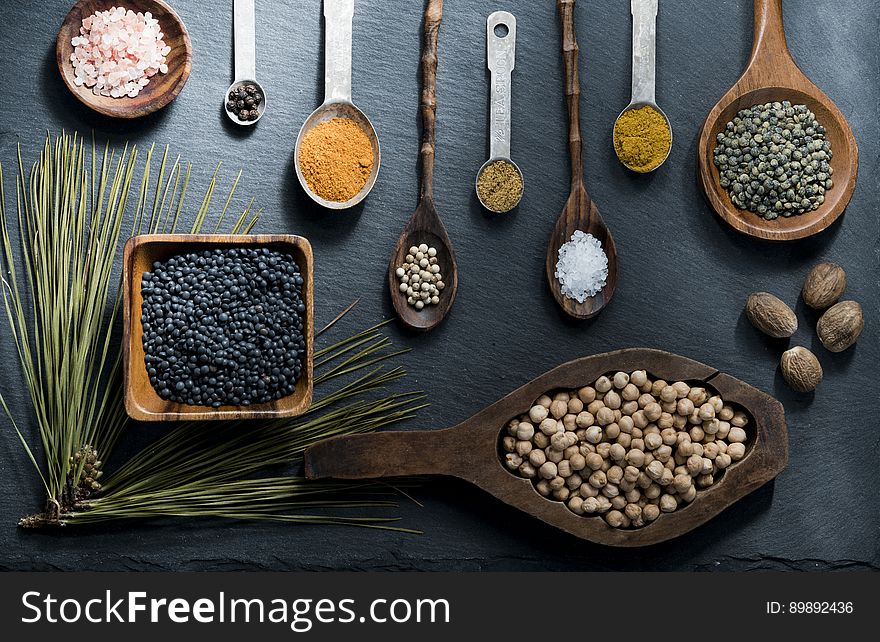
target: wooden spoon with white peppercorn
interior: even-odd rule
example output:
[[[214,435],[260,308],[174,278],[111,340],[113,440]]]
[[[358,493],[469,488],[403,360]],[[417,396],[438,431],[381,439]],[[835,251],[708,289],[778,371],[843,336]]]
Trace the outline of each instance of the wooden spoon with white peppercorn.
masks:
[[[398,431],[334,438],[315,445],[305,452],[305,473],[308,478],[361,479],[418,475],[445,475],[463,479],[479,487],[504,502],[547,523],[583,539],[611,546],[632,547],[658,543],[687,533],[721,513],[727,507],[776,477],[788,464],[788,438],[782,403],[745,383],[698,362],[664,351],[636,348],[597,355],[570,362],[540,376],[452,429],[408,432]],[[531,480],[511,474],[501,461],[499,443],[511,419],[527,413],[539,397],[549,391],[578,389],[603,375],[617,371],[645,370],[652,376],[668,381],[700,382],[720,394],[725,402],[741,407],[750,418],[746,429],[745,455],[726,469],[710,488],[700,491],[692,503],[660,517],[640,529],[611,528],[601,517],[576,515],[561,502],[552,501],[538,494]]]
[[[422,140],[420,154],[421,186],[420,203],[399,237],[390,261],[387,278],[393,306],[400,320],[411,329],[426,331],[434,328],[446,317],[455,300],[458,283],[457,265],[451,241],[435,207],[433,193],[433,176],[435,149],[436,91],[436,76],[438,60],[438,43],[443,5],[442,0],[428,0],[424,16],[423,43],[421,66],[423,88],[421,94]],[[439,302],[419,309],[409,304],[405,293],[400,291],[400,283],[396,271],[403,265],[411,247],[417,247],[424,244],[436,249],[438,262],[445,287],[438,295]]]
[[[699,178],[708,201],[715,211],[736,230],[754,237],[776,241],[800,239],[819,233],[829,226],[843,213],[852,196],[858,175],[858,149],[850,126],[838,108],[799,68],[788,48],[783,23],[782,0],[754,0],[755,23],[752,53],[744,73],[708,114],[698,142]],[[834,186],[824,194],[824,202],[816,209],[797,215],[768,220],[759,215],[736,207],[725,188],[721,186],[719,172],[713,161],[717,136],[740,110],[771,102],[786,101],[807,106],[826,129],[826,136],[831,145]]]
[[[610,301],[616,289],[618,275],[616,246],[610,231],[605,224],[596,205],[587,193],[584,182],[583,146],[580,130],[580,89],[578,65],[579,48],[576,39],[573,15],[575,0],[558,0],[558,8],[562,30],[564,67],[569,119],[569,148],[571,160],[571,192],[568,200],[554,227],[547,249],[546,262],[546,274],[551,291],[556,301],[568,315],[578,319],[585,319],[593,317],[600,313]],[[599,241],[608,259],[608,273],[604,289],[581,303],[562,294],[560,281],[555,276],[560,247],[570,240],[574,232],[579,230],[591,235]]]

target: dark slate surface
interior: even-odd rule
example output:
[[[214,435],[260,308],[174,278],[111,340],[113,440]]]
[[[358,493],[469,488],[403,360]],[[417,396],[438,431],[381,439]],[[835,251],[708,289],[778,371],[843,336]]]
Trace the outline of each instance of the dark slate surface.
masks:
[[[410,336],[391,326],[395,342],[414,349],[404,360],[412,386],[427,391],[433,404],[410,428],[437,428],[454,424],[549,368],[577,356],[629,346],[654,346],[700,359],[779,397],[786,406],[791,436],[791,464],[774,485],[763,488],[697,531],[668,544],[626,552],[590,545],[541,525],[463,483],[436,480],[415,493],[424,506],[402,505],[403,525],[425,530],[421,537],[354,529],[218,523],[124,524],[57,533],[22,533],[14,524],[41,502],[38,484],[5,418],[1,420],[0,569],[366,569],[493,570],[875,568],[880,566],[877,499],[878,227],[878,17],[873,0],[786,0],[789,42],[801,66],[838,104],[853,126],[861,149],[860,183],[847,215],[826,233],[802,242],[774,246],[739,236],[719,222],[703,201],[695,179],[695,140],[703,117],[744,67],[752,36],[752,6],[746,1],[665,0],[659,20],[659,99],[675,126],[675,146],[666,167],[649,178],[629,174],[617,164],[609,139],[613,119],[629,99],[630,3],[579,2],[587,184],[616,238],[621,259],[619,289],[611,306],[594,322],[576,323],[564,318],[552,301],[543,276],[544,243],[565,199],[569,180],[556,3],[447,0],[440,45],[436,202],[455,243],[462,273],[459,299],[447,323],[428,336]],[[302,233],[313,241],[317,264],[317,318],[325,322],[354,297],[363,298],[358,311],[340,324],[336,337],[391,315],[384,279],[387,256],[416,199],[418,68],[421,3],[401,0],[357,0],[354,34],[354,99],[375,122],[384,147],[381,180],[363,208],[337,215],[314,209],[297,187],[291,158],[295,134],[322,92],[322,40],[319,1],[258,2],[259,73],[272,104],[255,130],[235,130],[220,113],[221,96],[230,79],[231,8],[193,0],[175,2],[191,33],[195,50],[194,72],[179,99],[163,112],[135,123],[116,123],[93,114],[69,96],[54,67],[54,37],[70,2],[51,0],[40,3],[0,3],[0,85],[4,91],[0,152],[9,180],[18,139],[31,159],[46,130],[77,130],[120,141],[173,143],[174,150],[195,163],[201,187],[219,159],[228,180],[242,167],[241,202],[251,193],[266,211],[258,230]],[[740,313],[745,296],[765,288],[794,304],[806,270],[821,258],[839,261],[849,271],[849,296],[863,302],[869,323],[858,347],[838,356],[822,350],[811,328],[816,317],[799,307],[802,327],[792,341],[816,348],[827,377],[815,398],[787,391],[775,365],[785,344],[762,339]],[[526,174],[527,190],[519,212],[499,219],[483,214],[473,194],[473,177],[486,155],[487,74],[484,70],[484,19],[491,10],[512,7],[519,15],[519,44],[514,90],[514,155]],[[6,365],[1,388],[26,426],[27,405],[18,371]],[[6,330],[0,332],[1,363],[16,361]]]

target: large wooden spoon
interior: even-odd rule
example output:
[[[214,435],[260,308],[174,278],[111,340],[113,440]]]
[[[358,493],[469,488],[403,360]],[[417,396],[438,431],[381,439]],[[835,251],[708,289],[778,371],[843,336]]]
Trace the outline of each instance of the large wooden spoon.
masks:
[[[725,221],[738,231],[759,238],[777,241],[799,239],[819,233],[829,226],[842,214],[852,197],[858,175],[858,149],[850,126],[838,108],[799,68],[788,48],[783,23],[782,0],[754,0],[755,26],[752,53],[744,73],[709,113],[701,131],[698,145],[700,182],[711,206]],[[739,111],[761,103],[785,101],[807,106],[826,129],[826,135],[831,144],[834,187],[825,194],[825,201],[818,209],[802,214],[768,221],[757,214],[737,208],[732,202],[726,189],[721,186],[719,173],[713,162],[717,136]]]
[[[682,535],[708,521],[723,510],[777,476],[788,463],[788,439],[783,406],[779,401],[743,382],[703,364],[677,355],[653,349],[629,349],[574,360],[542,375],[454,428],[412,432],[395,431],[335,438],[317,444],[305,452],[305,470],[308,478],[360,479],[417,475],[445,475],[463,479],[485,490],[502,501],[575,536],[606,545],[629,547],[649,545]],[[531,481],[512,474],[501,463],[499,441],[510,419],[526,413],[539,396],[554,389],[577,389],[602,375],[619,370],[629,372],[644,368],[650,375],[669,381],[703,382],[723,396],[725,401],[743,407],[752,418],[746,428],[748,435],[746,457],[725,470],[722,477],[706,490],[700,492],[694,502],[639,529],[623,530],[611,528],[601,517],[577,516],[560,502],[551,501],[538,494]]]
[[[571,160],[571,191],[570,196],[555,226],[547,248],[546,263],[546,273],[549,285],[555,299],[567,314],[578,319],[586,319],[598,315],[610,301],[617,285],[617,254],[613,237],[601,217],[597,207],[586,191],[583,175],[584,170],[582,141],[580,129],[580,88],[578,63],[579,49],[576,39],[573,13],[576,0],[558,0],[557,4],[561,22],[563,46],[562,46],[569,119],[569,148]],[[581,303],[562,294],[560,284],[555,275],[559,248],[568,241],[577,229],[592,235],[601,243],[608,260],[608,274],[604,288],[594,296]]]
[[[422,83],[420,110],[422,122],[422,137],[420,154],[421,188],[419,205],[402,232],[393,252],[388,271],[388,283],[394,309],[403,323],[413,329],[427,331],[437,326],[448,314],[455,300],[458,284],[457,265],[452,245],[447,232],[436,210],[433,195],[433,175],[435,155],[436,85],[439,30],[442,20],[443,0],[428,0],[424,16],[423,47],[421,61]],[[439,297],[439,304],[426,306],[421,311],[407,304],[406,295],[400,292],[396,271],[405,261],[409,247],[426,244],[438,250],[438,261],[445,286]]]

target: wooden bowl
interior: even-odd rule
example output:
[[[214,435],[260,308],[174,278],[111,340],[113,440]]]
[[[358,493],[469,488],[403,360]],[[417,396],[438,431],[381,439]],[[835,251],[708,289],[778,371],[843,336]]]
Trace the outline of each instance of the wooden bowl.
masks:
[[[314,324],[313,319],[313,255],[311,245],[305,238],[291,235],[163,235],[136,235],[125,244],[123,264],[124,333],[123,338],[123,372],[126,411],[133,420],[148,421],[272,419],[302,415],[311,405],[313,389]],[[154,262],[167,260],[173,256],[210,249],[255,246],[268,248],[290,254],[297,263],[304,280],[301,296],[306,306],[305,321],[306,352],[303,373],[297,383],[293,394],[268,404],[255,404],[247,407],[231,406],[215,408],[182,404],[162,399],[151,385],[144,361],[141,280],[143,273],[151,270]]]
[[[178,96],[190,74],[192,65],[192,46],[186,27],[176,12],[162,0],[126,0],[123,4],[118,0],[79,0],[65,18],[59,31],[56,44],[56,56],[58,68],[64,82],[73,94],[85,105],[104,115],[117,118],[138,118],[163,108]],[[136,12],[150,12],[159,22],[166,45],[172,48],[167,57],[168,73],[156,74],[135,98],[113,98],[94,94],[91,88],[74,85],[74,68],[69,59],[73,51],[70,39],[79,35],[82,20],[96,12],[109,9],[115,6],[122,6]]]

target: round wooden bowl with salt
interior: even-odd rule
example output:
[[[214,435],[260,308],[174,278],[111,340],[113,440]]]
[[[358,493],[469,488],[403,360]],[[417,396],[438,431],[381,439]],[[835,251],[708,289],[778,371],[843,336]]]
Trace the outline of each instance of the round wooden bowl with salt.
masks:
[[[163,108],[178,96],[190,75],[192,64],[192,45],[186,27],[176,12],[162,0],[80,0],[72,8],[65,18],[59,31],[56,44],[56,54],[58,69],[65,84],[82,103],[104,115],[117,118],[139,118]],[[167,73],[154,74],[136,96],[113,97],[96,94],[91,87],[76,84],[76,73],[70,58],[75,49],[70,40],[79,35],[83,20],[96,12],[109,10],[114,6],[145,14],[149,12],[158,22],[163,35],[164,43],[171,49],[166,56]]]

